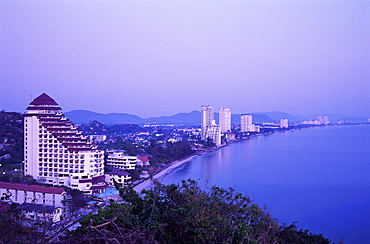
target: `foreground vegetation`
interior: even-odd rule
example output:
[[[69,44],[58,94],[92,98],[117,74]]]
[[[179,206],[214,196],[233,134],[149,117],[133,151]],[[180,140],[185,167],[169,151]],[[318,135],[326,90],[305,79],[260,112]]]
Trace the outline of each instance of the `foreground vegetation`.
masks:
[[[96,215],[87,215],[80,222],[82,226],[76,230],[68,233],[63,242],[70,243],[195,243],[332,243],[321,235],[313,234],[305,230],[298,230],[295,224],[288,226],[282,225],[276,220],[271,217],[267,211],[262,209],[248,198],[230,188],[226,190],[218,187],[213,187],[204,192],[194,180],[186,180],[179,184],[163,185],[157,182],[152,190],[143,190],[141,196],[130,187],[120,189],[120,196],[124,199],[124,203],[112,203],[104,209],[100,209]]]

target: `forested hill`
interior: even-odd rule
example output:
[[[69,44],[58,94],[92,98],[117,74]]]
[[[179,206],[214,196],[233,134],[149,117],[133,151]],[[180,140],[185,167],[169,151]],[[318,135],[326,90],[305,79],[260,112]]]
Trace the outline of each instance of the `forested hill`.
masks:
[[[23,118],[21,114],[16,112],[7,112],[1,111],[0,114],[0,164],[4,167],[9,169],[14,168],[18,164],[22,163],[24,153],[23,148]]]

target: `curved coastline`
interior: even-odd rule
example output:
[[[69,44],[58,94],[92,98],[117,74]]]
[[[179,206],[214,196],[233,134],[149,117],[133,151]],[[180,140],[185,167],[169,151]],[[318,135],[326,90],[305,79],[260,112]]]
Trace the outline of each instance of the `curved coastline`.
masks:
[[[242,138],[238,140],[232,141],[228,143],[224,144],[220,146],[204,152],[200,154],[195,154],[181,160],[176,161],[172,162],[169,166],[163,169],[151,177],[154,178],[145,180],[134,187],[134,191],[135,190],[140,193],[142,189],[150,189],[153,185],[153,180],[157,180],[161,181],[164,177],[168,175],[175,169],[181,166],[185,163],[198,156],[201,156],[210,152],[221,149],[222,148],[238,142],[251,139],[251,138],[260,136],[265,135],[270,135],[278,132],[276,131],[273,132],[261,133],[249,136],[246,138]],[[287,130],[285,131],[293,131],[297,128],[291,128]],[[312,127],[308,127],[306,128],[310,128]]]
[[[169,174],[175,169],[181,166],[185,163],[189,161],[199,155],[193,155],[191,156],[181,160],[176,161],[172,163],[166,168],[157,173],[158,174],[153,175],[152,179],[148,179],[137,185],[134,188],[135,191],[140,192],[144,189],[150,189],[153,185],[153,180],[160,180],[164,177]]]
[[[153,176],[152,178],[156,180],[161,180],[166,176],[170,174],[173,170],[181,166],[185,163],[198,156],[201,156],[214,151],[230,145],[241,141],[248,140],[254,137],[264,135],[269,135],[272,133],[261,133],[254,135],[250,136],[247,138],[241,138],[241,139],[229,142],[218,147],[212,148],[212,149],[199,154],[192,155],[184,159],[172,162],[169,166],[163,169]],[[139,193],[143,190],[146,189],[150,189],[153,185],[153,180],[151,179],[147,179],[135,186],[133,189]]]

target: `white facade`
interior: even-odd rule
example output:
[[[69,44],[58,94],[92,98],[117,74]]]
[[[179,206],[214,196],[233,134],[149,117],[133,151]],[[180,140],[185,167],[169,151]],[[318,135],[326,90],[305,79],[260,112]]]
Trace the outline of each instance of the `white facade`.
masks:
[[[107,166],[117,168],[128,170],[134,170],[138,161],[138,157],[136,156],[129,156],[124,154],[124,152],[112,152],[108,154],[107,161]]]
[[[252,122],[252,115],[248,114],[243,114],[245,115],[241,115],[241,132],[257,132],[259,131],[259,127],[254,126]]]
[[[22,203],[21,205],[16,208],[20,209],[24,215],[24,218],[38,221],[42,221],[57,222],[61,221],[64,213],[63,208],[37,204],[31,203]]]
[[[214,120],[213,123],[211,125],[207,126],[205,138],[209,138],[217,145],[215,146],[220,146],[221,144],[221,128],[218,124],[217,126]]]
[[[288,119],[281,119],[280,122],[280,127],[283,128],[288,128],[289,126],[289,124]]]
[[[201,124],[202,134],[201,139],[204,140],[206,139],[206,135],[207,127],[208,126],[212,125],[212,121],[214,120],[214,113],[212,107],[208,106],[202,106],[201,109]]]
[[[114,168],[110,168],[111,171],[105,173],[105,179],[107,184],[113,186],[114,186],[114,181],[123,186],[127,185],[132,182],[131,181],[132,178],[130,174],[126,172],[122,169]]]
[[[220,108],[219,111],[219,124],[221,128],[221,133],[231,132],[231,109],[229,108]]]
[[[14,183],[10,183],[0,182],[0,196],[2,200],[11,203],[17,203],[22,205],[17,208],[22,210],[26,218],[36,220],[44,220],[49,221],[56,222],[60,221],[62,216],[64,213],[64,207],[63,200],[65,199],[66,193],[63,188],[49,187],[34,185],[29,185]]]
[[[60,111],[61,109],[53,99],[44,93],[32,101],[27,108],[27,112],[23,114],[24,118],[24,136],[25,142],[24,147],[25,159],[24,157],[25,169],[25,175],[30,175],[40,182],[56,185],[63,185],[89,193],[98,192],[104,187],[104,180],[100,179],[104,177],[103,152],[99,150],[75,127],[73,123],[66,118]]]
[[[90,135],[89,138],[91,141],[99,143],[97,142],[104,142],[107,138],[107,136],[105,135]]]
[[[317,120],[311,120],[307,121],[304,121],[299,124],[310,125],[320,125],[320,122]]]
[[[31,203],[47,205],[58,207],[62,207],[63,205],[62,201],[65,199],[66,193],[64,189],[55,187],[49,187],[34,185],[27,185],[23,184],[13,183],[0,182],[0,196],[7,198],[7,201],[15,203]]]
[[[322,124],[327,125],[329,124],[329,121],[328,116],[318,116],[317,120],[320,125]]]

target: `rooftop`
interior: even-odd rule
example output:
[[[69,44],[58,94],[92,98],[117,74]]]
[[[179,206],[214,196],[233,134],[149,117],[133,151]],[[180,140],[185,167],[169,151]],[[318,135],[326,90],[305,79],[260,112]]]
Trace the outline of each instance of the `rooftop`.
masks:
[[[45,193],[54,194],[61,194],[66,191],[62,188],[52,187],[41,186],[37,185],[29,185],[16,183],[12,183],[0,182],[0,188],[7,189],[18,190],[29,191]]]
[[[42,94],[33,100],[30,104],[31,105],[58,105],[55,100],[45,93]]]
[[[112,175],[125,176],[130,175],[130,174],[123,170],[123,169],[111,167],[106,167],[110,170],[112,171],[106,172],[104,173],[107,174]]]
[[[55,206],[45,205],[30,203],[24,203],[17,207],[17,209],[18,209],[30,211],[34,211],[44,213],[53,213],[54,209],[55,211]]]

